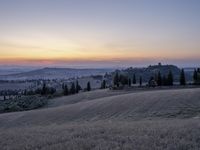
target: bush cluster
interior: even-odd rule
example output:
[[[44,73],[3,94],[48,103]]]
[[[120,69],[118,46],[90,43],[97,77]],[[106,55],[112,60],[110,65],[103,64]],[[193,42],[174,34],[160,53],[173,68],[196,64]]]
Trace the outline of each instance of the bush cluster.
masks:
[[[48,103],[46,102],[48,101],[47,98],[43,97],[35,96],[22,96],[24,97],[16,98],[16,99],[0,101],[0,113],[6,112],[21,111],[35,109],[43,106]]]

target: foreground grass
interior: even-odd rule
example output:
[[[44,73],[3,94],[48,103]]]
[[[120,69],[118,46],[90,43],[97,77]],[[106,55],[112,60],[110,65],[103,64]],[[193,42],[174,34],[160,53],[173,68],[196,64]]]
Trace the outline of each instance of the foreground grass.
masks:
[[[34,149],[47,150],[52,150],[56,149],[63,150],[91,150],[89,149],[98,150],[118,149],[129,150],[152,150],[158,149],[175,150],[184,150],[193,149],[195,150],[200,149],[200,119],[181,119],[183,120],[175,119],[171,119],[169,120],[140,121],[122,122],[103,121],[93,122],[77,122],[62,124],[54,124],[42,126],[32,126],[13,128],[0,128],[0,140],[1,150],[7,150],[11,149],[22,150]]]
[[[106,91],[89,92],[84,94],[76,95],[52,100],[50,107],[45,107],[42,109],[18,112],[0,114],[0,150],[56,150],[112,150],[172,150],[196,150],[200,149],[200,94],[199,89],[182,89],[178,90],[150,91],[135,93],[115,95],[112,93],[104,94]],[[104,98],[100,98],[102,94]]]

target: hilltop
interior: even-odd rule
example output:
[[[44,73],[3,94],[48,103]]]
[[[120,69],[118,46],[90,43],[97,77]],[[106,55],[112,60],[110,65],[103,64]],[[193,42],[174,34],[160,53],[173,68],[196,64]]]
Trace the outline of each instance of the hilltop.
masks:
[[[121,73],[128,74],[132,79],[133,74],[135,74],[138,81],[140,76],[141,76],[144,82],[145,80],[145,82],[149,81],[150,77],[154,77],[158,72],[160,72],[162,76],[163,75],[167,76],[169,72],[170,71],[171,71],[174,77],[174,80],[175,82],[179,81],[179,80],[181,69],[174,65],[164,65],[160,64],[156,65],[151,65],[147,67],[139,68],[135,68],[131,67],[120,71]],[[192,79],[192,74],[191,70],[189,71],[186,70],[186,79],[189,81],[193,80]]]

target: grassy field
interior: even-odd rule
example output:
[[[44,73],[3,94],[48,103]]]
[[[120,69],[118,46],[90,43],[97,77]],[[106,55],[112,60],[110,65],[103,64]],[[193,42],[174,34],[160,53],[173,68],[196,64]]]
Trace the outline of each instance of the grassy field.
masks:
[[[47,107],[40,109],[23,112],[19,112],[0,114],[0,145],[2,150],[13,149],[21,150],[26,149],[42,149],[46,150],[53,149],[85,150],[92,149],[121,149],[130,150],[134,149],[139,150],[160,149],[175,150],[200,149],[200,88],[194,89],[187,89],[143,91],[136,92],[128,91],[120,91],[99,90],[66,97],[56,98],[50,101]]]

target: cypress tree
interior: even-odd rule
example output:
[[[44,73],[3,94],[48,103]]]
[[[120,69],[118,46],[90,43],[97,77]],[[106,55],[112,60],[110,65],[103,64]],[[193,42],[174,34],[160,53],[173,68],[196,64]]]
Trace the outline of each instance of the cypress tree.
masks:
[[[157,82],[158,86],[161,86],[162,84],[162,79],[160,71],[159,70],[157,77]]]
[[[131,87],[131,79],[129,77],[128,82],[129,87]]]
[[[76,90],[74,82],[71,84],[70,93],[71,94],[75,94],[76,92]]]
[[[106,87],[106,81],[104,79],[101,85],[101,89],[105,89]]]
[[[162,85],[166,86],[168,84],[167,81],[166,76],[164,74],[162,80]]]
[[[180,80],[180,85],[186,85],[185,75],[184,70],[185,69],[181,69]]]
[[[69,92],[67,84],[65,85],[64,86],[64,92],[63,90],[64,95],[69,95]]]
[[[114,78],[114,86],[115,84],[118,88],[119,86],[119,76],[118,72],[116,72]]]
[[[155,73],[154,75],[154,79],[157,83],[158,79],[158,74]]]
[[[139,81],[141,87],[142,85],[142,76],[140,76]]]
[[[63,84],[62,82],[62,88],[64,91],[65,86],[64,82]]]
[[[173,85],[173,75],[171,71],[171,69],[168,74],[167,82],[169,82],[167,84],[171,86]]]
[[[89,81],[87,84],[87,91],[91,91],[91,86]]]
[[[195,85],[196,84],[200,84],[200,68],[197,68],[197,70],[195,69],[193,77]]]
[[[193,78],[194,84],[196,84],[198,79],[198,74],[196,69],[195,69],[193,74]]]
[[[27,95],[27,90],[25,88],[24,93],[24,95]],[[40,93],[41,95],[41,90]]]
[[[42,92],[41,90],[41,95],[46,95],[47,94],[47,90],[46,83],[43,83]]]
[[[197,84],[200,84],[200,68],[198,68],[197,73]]]
[[[80,93],[78,92],[82,89],[81,88],[79,84],[78,79],[76,82],[76,93]]]
[[[136,75],[134,73],[132,83],[135,84],[136,84]]]

